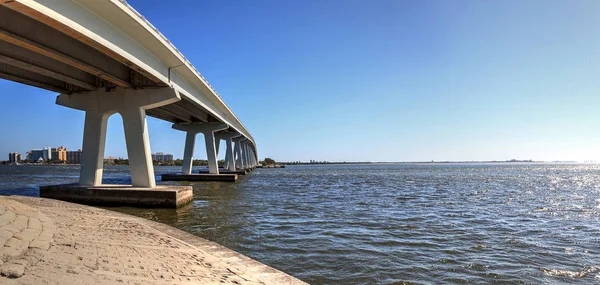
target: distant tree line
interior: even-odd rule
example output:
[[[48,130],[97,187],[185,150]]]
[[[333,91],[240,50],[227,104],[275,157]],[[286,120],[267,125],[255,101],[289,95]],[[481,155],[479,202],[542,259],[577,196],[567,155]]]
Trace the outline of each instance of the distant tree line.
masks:
[[[259,162],[261,165],[266,166],[270,165],[274,165],[276,164],[275,160],[274,160],[270,158],[265,158],[264,160]]]
[[[183,160],[181,159],[174,159],[176,160],[164,161],[153,161],[153,165],[156,166],[182,166],[183,164]],[[111,160],[106,160],[104,161],[104,165],[129,165],[129,159],[118,158],[117,159]],[[197,159],[192,161],[192,165],[195,166],[207,166],[208,164],[208,160]],[[224,160],[219,160],[217,165],[223,166],[224,164]]]
[[[290,162],[279,162],[279,164],[284,165],[304,165],[323,164],[371,164],[374,162],[357,162],[359,161],[353,162],[345,162],[347,161],[341,162],[321,161],[311,161],[307,162],[297,161],[294,161]]]

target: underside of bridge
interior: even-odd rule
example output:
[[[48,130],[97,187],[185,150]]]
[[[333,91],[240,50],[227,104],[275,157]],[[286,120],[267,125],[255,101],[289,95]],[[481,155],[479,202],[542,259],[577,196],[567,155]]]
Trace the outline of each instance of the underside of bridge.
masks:
[[[146,115],[174,123],[173,128],[186,131],[186,150],[184,156],[188,166],[181,169],[190,176],[195,138],[198,133],[204,134],[210,173],[218,175],[218,148],[220,140],[226,140],[226,165],[231,172],[239,168],[248,169],[256,165],[256,152],[251,137],[242,133],[238,125],[233,127],[239,121],[198,72],[190,74],[197,76],[195,85],[189,83],[189,77],[182,78],[180,73],[171,73],[171,69],[183,65],[164,55],[165,44],[175,49],[169,42],[152,43],[158,37],[151,33],[150,45],[135,29],[123,34],[123,29],[136,26],[143,17],[138,14],[127,14],[129,8],[118,1],[94,2],[97,0],[62,1],[26,1],[0,0],[0,78],[17,82],[60,93],[56,100],[56,104],[75,109],[85,111],[80,177],[80,186],[93,187],[102,185],[103,165],[108,117],[118,112],[122,117],[133,188],[155,188],[156,184],[150,147]],[[221,100],[216,106],[209,101],[200,101],[198,97]],[[181,71],[188,76],[193,68],[190,63],[188,69]],[[139,25],[145,29],[151,24],[147,23]],[[223,116],[223,111],[232,113]],[[181,88],[182,84],[192,88]]]
[[[81,93],[103,89],[112,89],[117,87],[138,89],[160,88],[168,85],[109,49],[86,37],[76,31],[30,9],[22,4],[8,0],[0,0],[0,78],[17,82],[56,92],[68,94]],[[174,123],[202,123],[219,121],[207,112],[202,111],[189,100],[183,98],[179,102],[146,111],[147,115]]]

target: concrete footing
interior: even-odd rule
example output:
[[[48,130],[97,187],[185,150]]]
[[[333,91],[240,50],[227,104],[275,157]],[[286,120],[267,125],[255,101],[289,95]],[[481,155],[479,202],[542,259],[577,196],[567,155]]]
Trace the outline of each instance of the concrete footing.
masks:
[[[191,201],[193,197],[192,186],[158,186],[151,188],[135,187],[124,185],[82,186],[78,184],[64,184],[62,185],[40,186],[40,196],[44,198],[50,198],[65,201],[89,205],[149,207],[174,208],[181,206]]]
[[[229,174],[246,175],[247,173],[247,171],[243,170],[235,170],[237,171],[226,170],[222,169],[224,170],[219,170],[219,174]],[[202,174],[207,174],[210,172],[207,170],[200,170],[199,173]]]
[[[162,181],[214,181],[231,182],[235,182],[238,178],[238,174],[183,174],[176,173],[172,174],[162,174]]]

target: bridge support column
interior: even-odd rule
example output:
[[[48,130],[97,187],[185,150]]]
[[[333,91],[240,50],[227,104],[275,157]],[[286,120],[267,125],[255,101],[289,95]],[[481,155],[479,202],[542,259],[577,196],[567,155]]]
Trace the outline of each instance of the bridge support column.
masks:
[[[235,161],[233,158],[234,154],[233,153],[232,143],[231,138],[227,138],[229,139],[226,139],[226,148],[225,163],[225,167],[226,169],[231,171],[235,171]]]
[[[180,100],[179,94],[172,88],[167,87],[158,89],[136,90],[118,88],[109,92],[101,91],[94,91],[83,94],[62,94],[57,97],[56,104],[80,110],[86,111],[80,177],[80,186],[98,186],[102,184],[103,160],[105,146],[107,122],[108,118],[115,113],[120,113],[123,119],[132,183],[134,187],[156,187],[149,142],[145,110],[170,104]]]
[[[222,139],[224,139],[225,138],[221,135],[224,133],[214,133],[215,144],[216,156],[218,162],[218,160],[220,147],[220,143]]]
[[[224,168],[230,171],[235,171],[236,169],[236,165],[234,157],[234,152],[232,142],[233,138],[236,138],[241,136],[240,134],[236,133],[219,133],[215,134],[216,141],[225,140],[226,144],[225,157],[225,163]],[[219,149],[219,144],[217,143],[216,142],[217,150]]]
[[[241,150],[242,162],[242,166],[245,170],[246,169],[248,168],[248,164],[247,157],[245,141],[240,144]]]
[[[253,158],[252,151],[250,146],[248,146],[248,151],[249,163],[249,167],[252,168],[254,167],[254,163]]]
[[[249,146],[246,142],[243,146],[244,146],[244,158],[246,162],[246,168],[251,168],[251,164],[249,152]]]
[[[198,133],[203,133],[205,139],[205,143],[208,163],[209,173],[212,174],[219,174],[217,158],[217,152],[215,140],[215,132],[225,130],[229,128],[228,124],[216,123],[197,124],[191,123],[193,124],[173,124],[172,128],[187,132],[186,139],[186,144],[184,154],[184,164],[182,168],[182,174],[191,174],[195,138]]]
[[[156,185],[148,133],[145,110],[138,108],[126,110],[120,113],[122,117],[123,122],[128,156],[132,181],[132,185],[144,187],[155,187]]]
[[[193,156],[195,145],[196,137],[197,133],[189,132],[186,133],[186,138],[184,150],[184,155],[182,167],[182,174],[191,174],[193,161]]]
[[[110,115],[97,111],[91,110],[86,112],[85,117],[80,172],[80,185],[93,186],[101,185],[103,170],[103,158],[105,150],[105,146],[107,126],[107,122]]]
[[[250,155],[251,159],[252,167],[255,167],[256,166],[256,162],[254,150],[252,148],[250,151]]]
[[[241,141],[240,145],[241,149],[242,165],[243,168],[252,168],[256,165],[254,157],[253,150],[250,144],[249,140],[245,139],[246,140]]]
[[[246,145],[248,163],[248,167],[250,168],[253,168],[255,166],[254,161],[254,157],[252,148],[250,144],[249,143],[247,144]]]
[[[242,165],[243,168],[247,170],[249,162],[248,164],[247,152],[246,143],[247,139],[242,142],[241,143],[240,148],[241,146]]]
[[[244,137],[239,137],[232,140],[235,144],[234,152],[235,156],[235,166],[238,168],[244,169],[243,151],[242,146],[242,142],[246,140],[248,140]]]

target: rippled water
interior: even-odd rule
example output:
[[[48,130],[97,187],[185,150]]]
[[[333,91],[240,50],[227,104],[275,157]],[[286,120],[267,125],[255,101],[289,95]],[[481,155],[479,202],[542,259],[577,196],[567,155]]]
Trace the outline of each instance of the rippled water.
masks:
[[[313,284],[385,284],[492,283],[521,284],[600,283],[600,226],[598,222],[600,202],[600,165],[580,164],[409,164],[294,166],[283,169],[259,169],[235,183],[179,183],[194,186],[194,201],[181,209],[149,209],[113,208],[120,211],[163,222],[226,246]],[[36,186],[77,181],[78,167],[0,166],[0,194],[38,195]],[[127,183],[127,167],[108,167],[105,172],[106,182]],[[157,167],[156,173],[175,172],[177,168]]]

